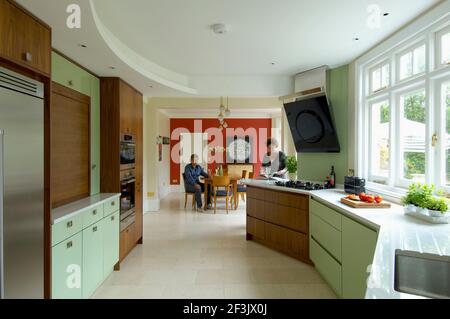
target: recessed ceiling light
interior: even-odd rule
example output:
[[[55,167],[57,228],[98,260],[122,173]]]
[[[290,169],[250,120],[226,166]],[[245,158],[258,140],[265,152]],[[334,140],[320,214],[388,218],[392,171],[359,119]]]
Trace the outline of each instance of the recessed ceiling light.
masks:
[[[276,63],[275,62],[271,62],[271,65],[275,65]]]
[[[151,85],[147,86],[150,88],[153,88],[153,86]]]
[[[223,34],[227,33],[230,29],[230,26],[222,23],[219,23],[211,25],[211,29],[212,29],[214,33],[219,34]]]
[[[388,17],[390,13],[388,12],[387,12],[382,15],[386,17],[387,15]]]
[[[113,66],[109,66],[109,69],[114,70],[117,68]]]
[[[361,39],[357,37],[356,37],[352,39],[355,41],[359,41]]]
[[[83,44],[79,44],[78,46],[83,48],[87,48],[87,45]]]

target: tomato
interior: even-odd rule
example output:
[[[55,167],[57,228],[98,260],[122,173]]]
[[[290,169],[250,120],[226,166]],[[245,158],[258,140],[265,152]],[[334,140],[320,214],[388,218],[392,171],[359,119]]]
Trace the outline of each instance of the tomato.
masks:
[[[375,198],[375,202],[378,203],[384,202],[383,201],[383,197],[381,196],[376,196]]]
[[[367,195],[365,193],[361,193],[359,196],[360,200],[364,202],[365,200],[366,202],[366,199]]]
[[[366,202],[370,203],[374,203],[375,201],[375,197],[372,195],[368,195],[370,196],[366,196]]]

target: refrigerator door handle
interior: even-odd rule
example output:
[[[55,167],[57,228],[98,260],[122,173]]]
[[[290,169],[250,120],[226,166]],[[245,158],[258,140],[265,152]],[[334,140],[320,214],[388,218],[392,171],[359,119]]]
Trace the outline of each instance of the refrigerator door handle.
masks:
[[[4,181],[3,172],[4,164],[3,166],[4,150],[4,131],[0,129],[0,299],[4,299],[4,252],[3,245],[4,247],[3,218],[3,203]]]

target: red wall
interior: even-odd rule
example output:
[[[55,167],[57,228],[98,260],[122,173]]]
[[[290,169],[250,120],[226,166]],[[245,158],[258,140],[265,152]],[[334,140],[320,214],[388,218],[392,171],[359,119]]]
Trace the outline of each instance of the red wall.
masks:
[[[260,152],[266,152],[265,143],[266,145],[267,138],[271,136],[272,120],[270,119],[227,119],[228,129],[223,131],[223,141],[213,141],[213,136],[209,136],[208,139],[209,146],[220,146],[227,147],[227,136],[234,136],[232,129],[240,129],[244,130],[255,129],[257,133],[256,136],[252,136],[248,131],[243,134],[235,134],[239,137],[243,137],[250,134],[253,138],[253,153],[258,154],[255,158],[255,172],[259,172],[261,165],[261,159],[259,155]],[[186,129],[190,133],[204,133],[209,129],[219,127],[219,121],[216,119],[170,119],[171,143],[170,147],[171,151],[170,178],[171,185],[180,185],[180,174],[179,153],[177,152],[175,147],[179,144],[179,134],[182,129]],[[211,158],[208,160],[213,162],[208,165],[208,169],[214,170],[216,167],[216,162]],[[265,129],[267,136],[263,134],[261,135],[258,133],[260,129]],[[223,153],[222,163],[225,163],[226,159],[226,153]],[[226,164],[222,165],[226,168]]]

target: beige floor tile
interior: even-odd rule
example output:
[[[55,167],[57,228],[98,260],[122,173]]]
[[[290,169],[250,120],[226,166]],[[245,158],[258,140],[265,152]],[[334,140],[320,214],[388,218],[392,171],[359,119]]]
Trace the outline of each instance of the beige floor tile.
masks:
[[[139,246],[122,262],[120,271],[112,274],[95,293],[93,298],[117,299],[128,298],[147,299],[170,298],[193,299],[228,298],[248,299],[293,298],[335,298],[336,296],[312,267],[254,242],[246,240],[246,223],[245,204],[241,203],[240,210],[231,212],[228,216],[222,209],[215,216],[212,212],[206,213],[198,213],[183,208],[184,202],[179,194],[172,194],[162,201],[160,212],[144,215],[144,244]]]

